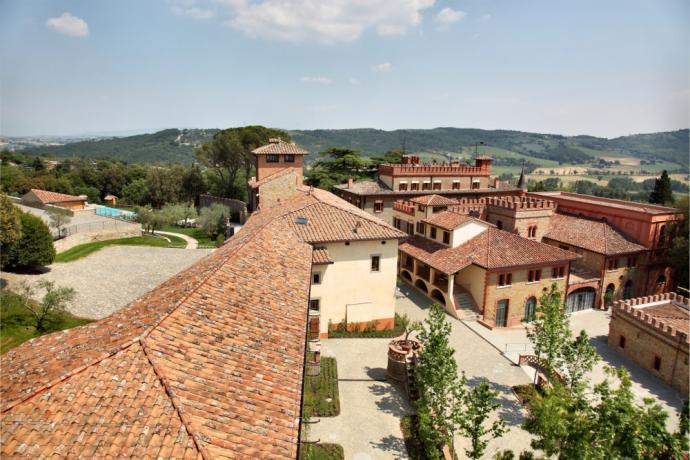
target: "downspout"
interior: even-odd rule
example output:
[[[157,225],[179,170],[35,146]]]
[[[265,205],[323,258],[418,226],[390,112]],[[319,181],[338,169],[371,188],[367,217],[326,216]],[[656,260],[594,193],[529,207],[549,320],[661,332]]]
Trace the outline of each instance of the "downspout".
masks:
[[[310,269],[308,283],[308,298],[306,307],[307,309],[307,316],[306,325],[304,333],[304,342],[305,346],[303,360],[303,368],[301,390],[300,396],[299,413],[298,420],[299,418],[297,444],[297,454],[296,458],[300,458],[302,439],[302,428],[304,395],[306,380],[308,348],[309,340],[309,304],[311,296],[311,282],[312,266]]]

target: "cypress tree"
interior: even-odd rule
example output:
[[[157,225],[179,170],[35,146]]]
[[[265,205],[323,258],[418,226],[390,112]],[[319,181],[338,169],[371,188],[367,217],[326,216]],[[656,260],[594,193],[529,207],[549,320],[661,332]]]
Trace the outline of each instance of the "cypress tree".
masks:
[[[666,170],[664,170],[660,178],[656,179],[654,189],[651,193],[649,199],[650,203],[662,204],[673,203],[674,200],[671,187],[671,183],[670,179]]]

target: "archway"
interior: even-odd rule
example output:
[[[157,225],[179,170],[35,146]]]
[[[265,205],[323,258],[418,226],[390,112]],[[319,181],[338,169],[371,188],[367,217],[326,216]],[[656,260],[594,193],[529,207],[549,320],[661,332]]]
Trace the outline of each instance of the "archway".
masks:
[[[633,284],[632,280],[627,280],[624,286],[623,293],[623,299],[630,299],[632,296],[633,288]]]
[[[435,289],[431,292],[431,297],[435,300],[437,300],[440,304],[445,306],[445,297],[439,290]]]
[[[615,286],[613,283],[609,283],[611,284],[608,284],[605,290],[604,299],[604,305],[605,307],[609,307],[612,303],[614,298],[615,292]]]
[[[417,280],[414,284],[415,286],[426,293],[428,292],[427,287],[425,282],[421,280]]]
[[[662,293],[666,291],[667,284],[667,280],[666,275],[662,274],[658,276],[654,289],[654,294],[658,294]]]
[[[532,297],[528,298],[525,304],[524,313],[524,318],[523,318],[525,322],[531,322],[534,318],[536,311],[536,306],[537,300],[533,295]]]
[[[404,270],[402,270],[401,273],[401,277],[409,281],[412,281],[412,277],[408,271]]]
[[[574,291],[567,296],[566,303],[566,312],[571,313],[593,308],[596,296],[596,289],[589,287],[581,288]]]

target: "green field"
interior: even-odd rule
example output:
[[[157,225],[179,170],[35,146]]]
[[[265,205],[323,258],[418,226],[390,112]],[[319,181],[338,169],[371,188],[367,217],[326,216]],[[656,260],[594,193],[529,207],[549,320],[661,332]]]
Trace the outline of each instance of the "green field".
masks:
[[[62,263],[70,262],[84,257],[105,247],[113,245],[150,246],[159,247],[178,248],[182,248],[186,247],[186,241],[178,237],[170,236],[163,237],[146,235],[147,236],[125,238],[110,240],[99,241],[76,246],[58,254],[55,259],[55,262]],[[166,240],[167,237],[170,241]]]
[[[210,238],[204,229],[192,227],[182,227],[174,226],[168,225],[170,226],[165,226],[160,230],[163,231],[184,234],[197,240],[200,247],[201,246],[205,246],[216,247],[216,241]]]
[[[91,320],[77,317],[67,313],[57,313],[49,314],[48,318],[45,323],[47,331],[38,334],[34,326],[34,319],[27,309],[22,306],[22,301],[21,297],[14,293],[4,289],[0,291],[0,353],[4,353],[10,349],[19,345],[25,341],[41,335],[74,327],[89,323]]]

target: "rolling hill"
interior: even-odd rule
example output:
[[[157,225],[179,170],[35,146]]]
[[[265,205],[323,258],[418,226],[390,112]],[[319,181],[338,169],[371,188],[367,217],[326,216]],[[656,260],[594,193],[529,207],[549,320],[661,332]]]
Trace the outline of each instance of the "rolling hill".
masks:
[[[310,130],[295,130],[290,132],[294,140],[312,153],[311,157],[316,159],[316,153],[330,147],[338,146],[361,150],[365,156],[379,155],[389,150],[405,148],[406,152],[423,153],[428,158],[442,159],[450,153],[470,156],[474,151],[476,143],[485,143],[480,148],[482,152],[495,157],[500,165],[515,166],[523,162],[541,166],[552,166],[560,164],[580,164],[588,162],[597,157],[604,157],[613,161],[617,158],[632,158],[663,163],[673,169],[674,164],[679,169],[687,169],[690,146],[689,130],[633,135],[610,139],[587,136],[566,136],[503,130],[488,130],[444,127],[432,129],[415,129],[386,131],[374,129]],[[189,162],[194,160],[194,148],[212,137],[216,129],[167,129],[156,133],[82,141],[56,146],[44,146],[27,149],[31,153],[54,157],[67,157],[72,156],[98,158],[106,157],[129,162]]]

